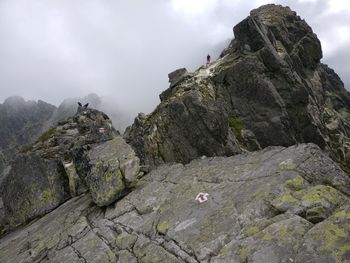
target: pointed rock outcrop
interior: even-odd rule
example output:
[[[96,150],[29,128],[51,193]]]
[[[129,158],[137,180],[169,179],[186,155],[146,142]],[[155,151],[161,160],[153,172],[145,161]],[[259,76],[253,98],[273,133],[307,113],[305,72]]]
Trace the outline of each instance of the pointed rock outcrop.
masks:
[[[134,123],[125,133],[126,140],[133,146],[143,163],[153,166],[165,162],[179,162],[186,163],[193,159],[203,155],[209,156],[230,155],[263,148],[273,145],[289,146],[297,143],[312,142],[329,152],[331,156],[349,170],[350,152],[350,96],[337,74],[326,65],[320,63],[322,52],[320,42],[307,23],[289,8],[276,5],[266,5],[252,11],[247,18],[234,27],[234,40],[222,53],[221,57],[212,63],[201,67],[193,73],[178,81],[161,95],[162,101],[152,113],[146,116],[136,118]]]

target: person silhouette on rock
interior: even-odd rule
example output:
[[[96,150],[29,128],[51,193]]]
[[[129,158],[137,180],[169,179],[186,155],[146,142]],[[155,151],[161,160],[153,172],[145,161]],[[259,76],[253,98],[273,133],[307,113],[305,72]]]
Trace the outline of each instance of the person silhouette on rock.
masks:
[[[207,64],[210,64],[211,58],[211,57],[208,53],[207,58]]]

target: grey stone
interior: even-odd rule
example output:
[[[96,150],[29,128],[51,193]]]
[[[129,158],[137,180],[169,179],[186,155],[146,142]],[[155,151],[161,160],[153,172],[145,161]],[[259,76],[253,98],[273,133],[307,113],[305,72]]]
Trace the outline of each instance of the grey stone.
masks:
[[[147,174],[138,181],[133,191],[107,208],[95,206],[89,194],[73,198],[38,220],[2,237],[0,241],[0,262],[6,262],[97,262],[196,262],[227,263],[260,262],[347,262],[350,251],[348,231],[349,219],[349,194],[339,192],[350,185],[350,180],[347,174],[339,170],[337,174],[339,184],[332,187],[318,177],[325,171],[317,162],[313,168],[308,159],[322,159],[324,166],[338,166],[316,146],[312,144],[304,144],[287,148],[272,147],[256,152],[227,157],[212,157],[195,160],[186,165],[178,164],[165,164]],[[274,207],[276,198],[306,210],[303,214],[293,210],[279,211]],[[205,192],[209,194],[207,202],[200,203],[194,199],[199,192]],[[310,222],[315,214],[322,215],[322,221],[316,224]],[[311,173],[304,173],[305,166],[313,169]]]
[[[185,68],[180,68],[182,69],[178,69],[168,74],[170,85],[170,87],[164,91],[159,95],[160,100],[163,101],[164,101],[170,98],[175,95],[177,91],[176,86],[183,81],[184,81],[190,78],[193,74],[188,72]]]
[[[1,229],[9,229],[3,224],[7,224],[12,227],[25,223],[52,210],[69,198],[82,194],[88,190],[86,177],[90,172],[103,169],[105,165],[95,164],[89,164],[87,153],[96,146],[98,152],[98,143],[109,141],[116,137],[119,143],[114,145],[119,153],[116,157],[119,165],[119,157],[121,166],[120,171],[120,179],[123,185],[125,178],[126,185],[122,190],[126,187],[131,187],[135,183],[138,172],[138,159],[133,152],[113,128],[111,121],[103,112],[88,108],[80,112],[56,126],[51,128],[40,136],[35,142],[29,145],[19,153],[5,172],[0,176],[1,194],[5,209],[1,209],[2,218],[0,223]],[[109,156],[111,161],[116,150],[109,147],[106,142],[107,151],[111,150]],[[105,188],[105,197],[110,189]],[[110,160],[101,160],[106,162]]]
[[[90,170],[87,177],[87,183],[91,195],[95,203],[100,206],[105,206],[110,204],[124,195],[128,187],[132,187],[136,182],[139,171],[139,160],[130,146],[126,144],[122,137],[118,136],[112,140],[96,146],[94,146],[88,155]]]
[[[186,68],[180,68],[168,74],[169,81],[171,85],[171,87],[175,86],[188,72]]]
[[[32,154],[18,155],[13,163],[10,172],[3,181],[1,194],[8,219],[12,225],[23,224],[29,220],[42,215],[52,210],[69,198],[68,179],[64,175],[62,164],[58,161],[42,159],[38,154]]]

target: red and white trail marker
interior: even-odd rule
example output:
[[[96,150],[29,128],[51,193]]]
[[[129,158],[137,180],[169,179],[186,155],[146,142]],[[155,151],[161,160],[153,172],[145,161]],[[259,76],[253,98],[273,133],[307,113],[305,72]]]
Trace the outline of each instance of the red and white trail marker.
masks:
[[[105,128],[100,128],[98,129],[99,133],[105,133],[106,129],[105,131]]]
[[[201,203],[206,202],[208,199],[209,194],[207,193],[200,193],[196,196],[195,200],[200,202]]]

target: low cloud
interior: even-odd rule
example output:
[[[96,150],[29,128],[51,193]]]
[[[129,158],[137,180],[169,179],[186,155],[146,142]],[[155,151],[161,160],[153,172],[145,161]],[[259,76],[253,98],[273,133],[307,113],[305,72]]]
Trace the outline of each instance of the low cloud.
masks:
[[[1,40],[0,53],[0,102],[10,95],[20,95],[28,99],[41,99],[57,105],[66,97],[80,97],[92,92],[107,98],[119,108],[129,113],[129,120],[139,112],[150,112],[159,103],[158,94],[168,87],[167,74],[179,67],[186,67],[192,71],[205,62],[206,53],[210,53],[215,58],[233,37],[232,27],[247,16],[250,10],[268,2],[288,5],[309,23],[322,41],[324,50],[324,61],[338,72],[348,88],[350,83],[348,62],[350,58],[349,46],[350,42],[350,6],[346,1],[322,0],[251,1],[235,0],[161,0],[143,1],[139,0],[121,1],[69,0],[30,0],[1,0],[0,5],[0,36]]]

